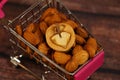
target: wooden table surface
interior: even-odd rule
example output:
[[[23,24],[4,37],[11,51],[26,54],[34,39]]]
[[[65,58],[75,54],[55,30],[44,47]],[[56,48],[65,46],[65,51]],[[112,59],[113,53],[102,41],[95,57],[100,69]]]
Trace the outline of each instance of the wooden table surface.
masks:
[[[115,14],[102,13],[98,14],[100,13],[87,12],[83,10],[73,9],[75,8],[70,8],[72,11],[78,18],[87,28],[90,32],[102,45],[105,51],[105,58],[103,66],[99,69],[92,75],[90,80],[119,80],[120,78],[120,35],[120,15],[116,14],[118,13],[110,12]],[[12,53],[12,51],[10,47],[11,45],[8,41],[8,35],[5,33],[9,33],[7,31],[2,28],[1,27],[3,26],[0,26],[0,80],[35,80],[35,78],[29,74],[24,70],[20,68],[16,68],[10,63],[10,59],[9,57]],[[47,80],[61,80],[61,78],[56,75],[52,72],[49,72],[49,70],[40,64],[38,66],[32,61],[30,59],[24,58],[24,61],[28,66],[30,68],[37,73],[39,73],[39,75],[44,75]],[[5,19],[12,19],[17,16],[22,12],[28,8],[29,6],[24,5],[20,5],[11,3],[7,3],[3,9],[5,11],[6,15]],[[46,75],[45,72],[48,71],[48,72]],[[68,4],[68,2],[64,3],[67,4]],[[120,9],[119,10],[120,12]],[[40,70],[37,70],[38,69]]]

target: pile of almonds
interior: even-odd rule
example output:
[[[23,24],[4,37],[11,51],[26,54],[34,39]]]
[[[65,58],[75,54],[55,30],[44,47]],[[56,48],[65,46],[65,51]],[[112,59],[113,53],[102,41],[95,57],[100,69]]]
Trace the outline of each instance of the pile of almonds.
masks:
[[[23,30],[21,25],[16,25],[16,32],[21,36],[27,40],[27,41],[33,45],[45,55],[52,60],[65,69],[69,72],[73,72],[79,68],[79,66],[83,65],[87,61],[95,56],[96,52],[98,49],[98,45],[95,38],[91,37],[86,30],[79,25],[79,24],[72,20],[67,17],[66,15],[54,8],[49,8],[45,10],[40,18],[39,23],[31,23],[27,26],[26,27],[24,31]],[[40,57],[36,52],[29,48],[29,46],[25,45],[22,41],[18,40],[19,44],[25,49],[27,54],[30,55],[31,59],[34,55],[35,56],[39,59],[41,59],[45,62],[49,62],[45,59]]]

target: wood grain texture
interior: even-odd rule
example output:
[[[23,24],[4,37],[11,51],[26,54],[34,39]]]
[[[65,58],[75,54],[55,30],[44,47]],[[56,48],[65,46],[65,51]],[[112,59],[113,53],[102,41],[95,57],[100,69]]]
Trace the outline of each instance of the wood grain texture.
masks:
[[[119,3],[120,5],[120,0],[101,0],[103,1],[99,0],[59,0],[63,3],[65,3],[63,4],[69,8],[69,9],[74,10],[85,12],[92,13],[102,14],[113,15],[119,15],[120,17],[120,7]],[[37,0],[17,0],[19,1],[13,0],[9,0],[9,2],[23,4],[31,5],[32,4],[36,1],[39,1]]]
[[[119,6],[120,2],[119,0],[101,0],[103,1],[99,0],[74,0],[76,1],[72,0],[67,1],[69,0],[60,0],[70,9],[84,12],[93,13],[101,14],[114,15],[120,15],[120,4]]]
[[[79,5],[77,5],[77,1],[80,1],[78,0],[76,0],[76,3],[74,3],[75,8],[69,8],[72,10],[73,14],[77,16],[77,17],[87,28],[90,32],[102,45],[105,51],[105,61],[103,66],[92,75],[90,80],[119,80],[120,78],[120,57],[119,59],[120,55],[120,35],[120,23],[119,25],[120,20],[120,16],[118,16],[119,12],[117,12],[113,15],[108,15],[101,12],[100,14],[98,13],[88,12],[79,10]],[[16,68],[8,61],[10,60],[9,57],[11,55],[12,51],[10,47],[11,45],[8,41],[8,37],[6,33],[8,33],[7,31],[0,27],[0,80],[35,80],[35,78],[22,69],[20,68]],[[60,80],[62,79],[58,76],[54,74],[56,73],[51,72],[47,74],[45,74],[45,71],[49,71],[49,70],[41,65],[41,64],[37,66],[34,62],[29,59],[25,58],[24,57],[25,62],[24,63],[30,68],[37,73],[39,73],[39,75],[43,74],[47,80]],[[12,19],[18,15],[22,12],[29,7],[29,6],[7,3],[3,9],[5,11],[6,15],[6,17],[4,18],[11,19]],[[111,2],[113,0],[109,0],[110,1],[109,5],[107,6],[116,6],[117,2]],[[86,3],[86,6],[90,6],[90,4],[94,4],[93,3],[87,0],[90,3]],[[101,2],[97,2],[101,4],[97,5],[96,3],[97,6],[104,5],[106,5]],[[94,3],[99,0],[93,0]],[[81,1],[85,4],[84,0],[80,0]],[[104,0],[107,3],[108,0]],[[70,0],[71,2],[74,0]],[[66,3],[68,3],[66,0]],[[90,9],[89,7],[88,10]],[[39,70],[36,69],[38,68]],[[83,9],[82,7],[81,9]],[[114,13],[113,11],[112,13]],[[115,4],[112,4],[113,3]],[[119,5],[118,6],[119,8]],[[78,9],[75,9],[76,8]]]

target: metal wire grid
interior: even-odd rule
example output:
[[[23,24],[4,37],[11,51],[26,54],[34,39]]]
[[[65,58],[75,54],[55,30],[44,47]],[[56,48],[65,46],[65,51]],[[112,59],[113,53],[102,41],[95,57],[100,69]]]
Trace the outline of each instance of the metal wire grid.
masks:
[[[51,68],[52,67],[48,65],[41,60],[38,60],[34,55],[34,59],[35,59],[44,65],[47,65],[48,68],[53,71],[58,75],[64,79],[66,79],[66,76],[68,76],[72,78],[73,78],[73,75],[78,71],[85,65],[89,62],[89,61],[85,64],[80,67],[79,68],[79,69],[72,73],[69,72],[64,69],[51,60],[40,52],[37,48],[32,45],[22,37],[18,34],[15,31],[15,26],[19,24],[22,25],[23,30],[25,30],[27,25],[31,23],[31,22],[34,23],[39,23],[39,18],[40,20],[41,15],[44,11],[45,10],[49,7],[54,7],[56,8],[63,13],[67,15],[68,18],[73,20],[81,26],[86,29],[69,10],[62,4],[61,4],[60,0],[42,0],[38,2],[37,2],[34,4],[29,8],[17,17],[11,21],[10,20],[7,26],[5,24],[4,28],[6,28],[12,35],[11,39],[10,37],[10,42],[11,42],[22,49],[23,50],[25,51],[25,49],[20,46],[16,38],[17,38],[23,42],[33,50],[38,53],[41,57],[45,58],[45,59],[56,67],[55,69]]]

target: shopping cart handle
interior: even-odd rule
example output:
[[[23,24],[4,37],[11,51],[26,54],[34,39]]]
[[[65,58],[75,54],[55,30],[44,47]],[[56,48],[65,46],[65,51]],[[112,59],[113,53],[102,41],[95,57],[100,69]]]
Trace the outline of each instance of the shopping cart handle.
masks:
[[[4,5],[7,1],[8,0],[1,0],[0,5],[0,19],[4,17],[5,15],[2,9]]]

